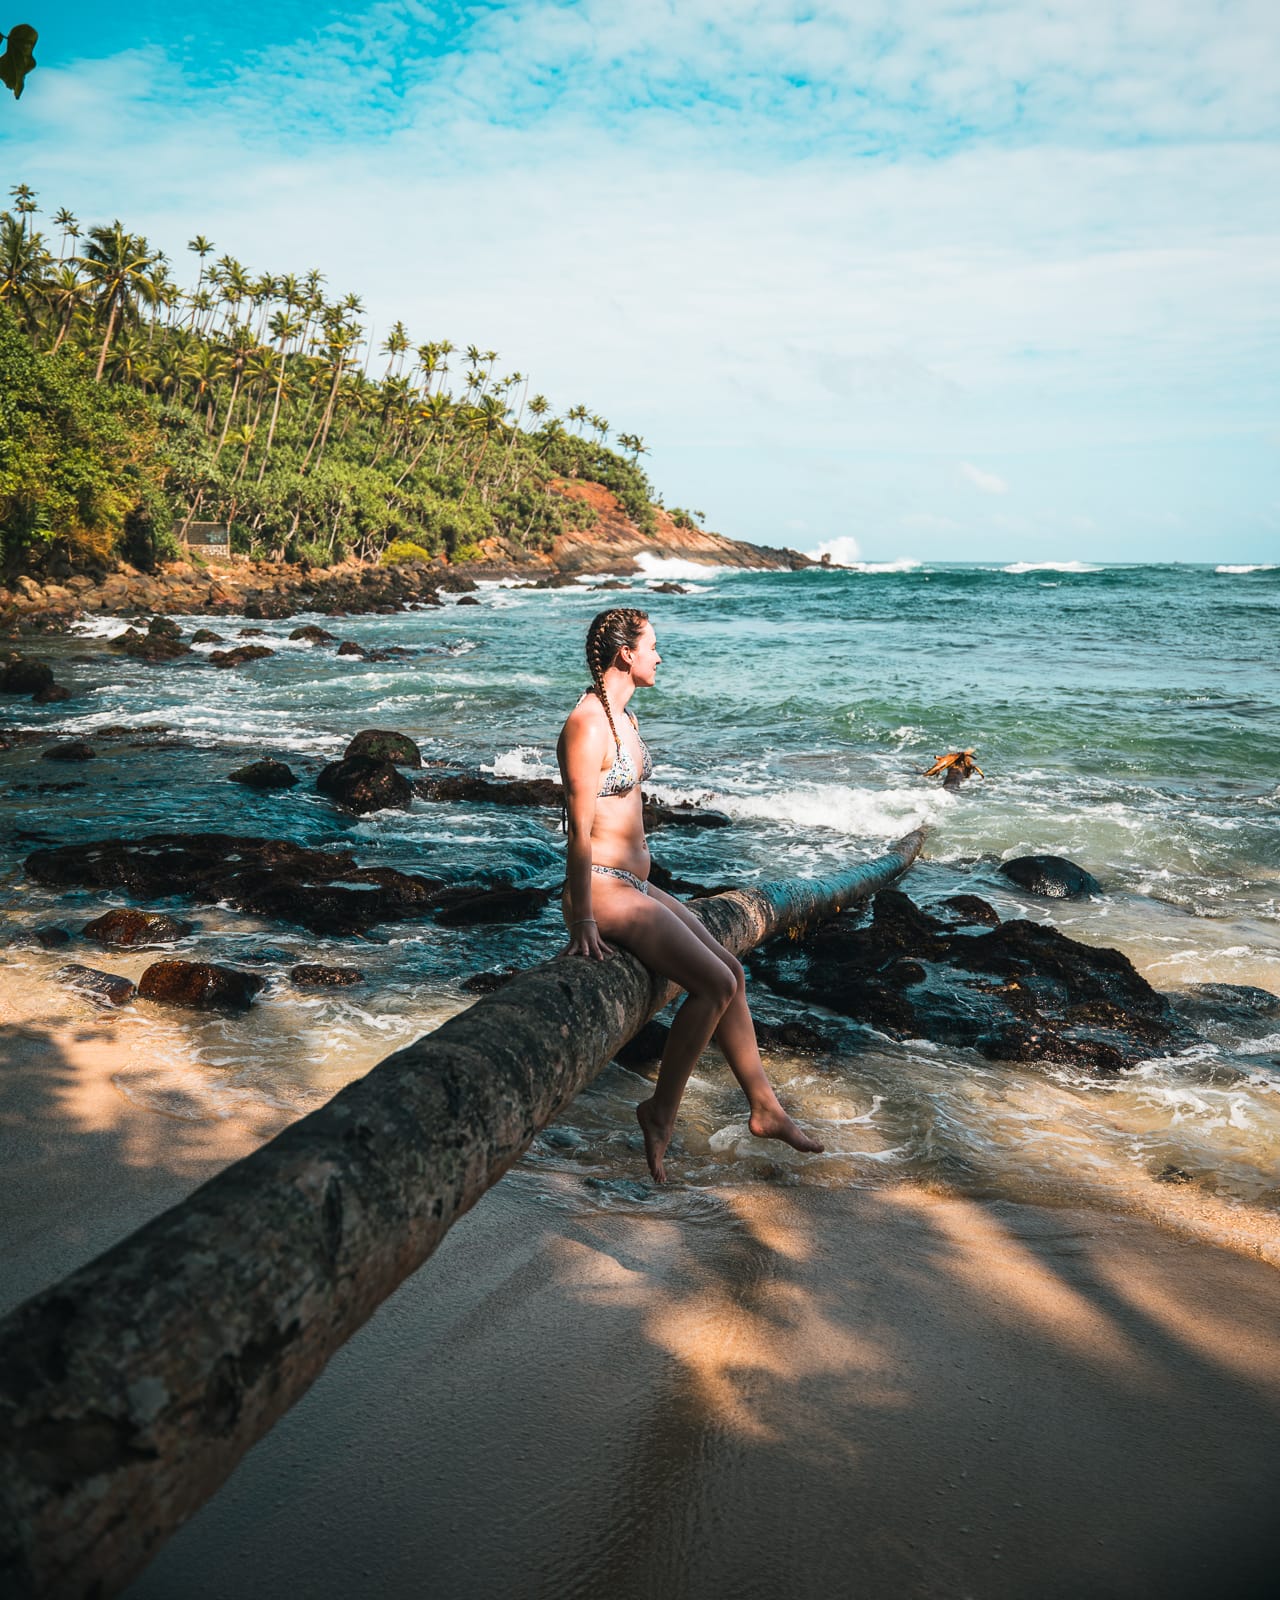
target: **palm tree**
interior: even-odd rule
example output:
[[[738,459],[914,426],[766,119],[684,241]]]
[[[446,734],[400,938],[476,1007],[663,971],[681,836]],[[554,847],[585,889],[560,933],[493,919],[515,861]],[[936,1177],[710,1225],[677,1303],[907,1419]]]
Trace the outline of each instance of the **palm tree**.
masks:
[[[62,230],[62,241],[59,258],[60,265],[64,257],[68,239],[78,238],[80,234],[78,220],[70,210],[64,207],[59,209],[52,218],[54,226]]]
[[[101,380],[118,320],[134,312],[139,299],[150,306],[158,296],[149,270],[163,259],[162,253],[151,249],[145,238],[126,233],[118,219],[110,227],[96,226],[89,229],[89,243],[83,256],[75,258],[84,269],[93,287],[100,315],[106,313],[106,327],[95,374],[95,381]]]
[[[388,355],[389,359],[383,381],[390,380],[393,364],[408,350],[410,343],[408,332],[402,321],[397,320],[381,347],[379,353]]]
[[[23,220],[22,225],[27,232],[31,231],[30,227],[26,220],[38,210],[36,203],[36,193],[26,183],[20,183],[11,187],[9,192],[14,199],[16,211]]]
[[[36,303],[45,287],[45,273],[50,260],[40,232],[28,233],[25,223],[16,219],[6,211],[0,214],[0,301],[6,301],[17,309],[30,332],[34,332],[36,325]]]
[[[229,353],[229,364],[233,379],[231,393],[218,443],[215,452],[215,461],[220,455],[226,440],[243,378],[247,360],[256,347],[253,337],[247,328],[237,328],[233,333]]]
[[[84,309],[88,303],[88,281],[73,261],[61,264],[46,285],[46,297],[58,320],[58,331],[51,350],[56,353],[66,337],[76,312]]]
[[[279,364],[274,401],[263,455],[259,470],[257,481],[261,483],[272,448],[279,412],[286,368],[288,344],[303,333],[304,324],[290,317],[287,311],[283,313],[278,312],[273,315],[269,324],[269,330],[276,342],[279,355]],[[291,292],[286,286],[286,299]]]
[[[568,409],[566,413],[566,420],[579,425],[579,433],[581,433],[581,425],[587,421],[589,416],[587,408],[584,404],[578,404]]]

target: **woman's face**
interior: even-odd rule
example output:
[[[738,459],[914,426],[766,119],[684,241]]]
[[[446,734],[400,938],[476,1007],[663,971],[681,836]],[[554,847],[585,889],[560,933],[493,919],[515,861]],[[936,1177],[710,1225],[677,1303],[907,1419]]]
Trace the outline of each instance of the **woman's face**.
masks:
[[[640,687],[653,686],[656,680],[656,671],[661,662],[656,643],[655,631],[651,623],[646,622],[638,639],[634,645],[620,652],[623,659],[629,666],[634,683]]]

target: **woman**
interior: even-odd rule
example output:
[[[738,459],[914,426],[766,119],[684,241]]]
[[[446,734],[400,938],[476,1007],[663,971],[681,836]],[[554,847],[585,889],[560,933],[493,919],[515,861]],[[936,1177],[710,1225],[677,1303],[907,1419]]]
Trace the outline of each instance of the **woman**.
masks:
[[[697,1060],[713,1037],[750,1102],[750,1130],[758,1137],[777,1138],[803,1152],[820,1152],[824,1147],[802,1131],[784,1111],[764,1072],[747,1003],[742,966],[681,903],[648,882],[650,859],[644,833],[640,784],[651,772],[651,760],[628,702],[637,687],[652,687],[660,661],[653,627],[644,611],[618,607],[595,616],[587,633],[586,652],[592,683],[566,721],[556,748],[566,797],[568,848],[565,913],[570,938],[563,954],[603,960],[611,954],[610,939],[627,948],[650,969],[676,982],[688,992],[672,1023],[653,1096],[636,1107],[649,1167],[656,1182],[665,1182],[664,1159],[687,1082]]]

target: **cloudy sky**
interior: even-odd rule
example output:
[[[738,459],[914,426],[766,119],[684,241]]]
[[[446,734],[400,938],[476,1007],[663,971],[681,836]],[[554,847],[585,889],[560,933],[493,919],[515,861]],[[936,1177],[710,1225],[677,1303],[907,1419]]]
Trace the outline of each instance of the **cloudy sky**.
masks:
[[[1280,24],[1274,0],[811,0],[533,0],[457,5],[139,0],[115,8],[30,1],[39,65],[21,102],[0,102],[0,169],[37,189],[43,206],[143,231],[195,280],[186,240],[201,231],[256,271],[324,271],[331,291],[361,294],[378,344],[398,316],[414,335],[495,349],[563,409],[580,401],[648,443],[647,468],[667,503],[705,510],[709,524],[739,537],[869,558],[1257,561],[1280,555]]]

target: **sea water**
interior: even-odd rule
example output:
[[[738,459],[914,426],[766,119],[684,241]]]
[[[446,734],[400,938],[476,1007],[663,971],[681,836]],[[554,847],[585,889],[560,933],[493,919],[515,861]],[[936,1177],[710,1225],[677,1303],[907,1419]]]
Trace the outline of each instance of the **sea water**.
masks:
[[[448,880],[556,885],[564,874],[557,817],[537,810],[415,802],[410,811],[345,817],[314,791],[313,776],[362,727],[394,728],[412,735],[428,759],[481,769],[497,776],[555,776],[554,740],[585,682],[582,642],[590,616],[612,603],[643,605],[651,613],[663,661],[655,688],[633,701],[656,762],[652,793],[728,813],[732,827],[655,832],[654,858],[677,875],[711,884],[822,874],[881,852],[906,830],[930,827],[927,854],[902,885],[918,899],[975,892],[1004,915],[1037,919],[1084,941],[1122,949],[1154,985],[1247,984],[1280,995],[1280,567],[896,564],[797,573],[739,571],[652,562],[630,592],[598,592],[597,579],[553,591],[482,582],[473,604],[379,616],[257,623],[277,654],[242,669],[218,671],[194,656],[153,667],[100,653],[101,638],[124,625],[105,617],[38,651],[84,694],[63,706],[8,708],[11,726],[61,729],[92,741],[95,729],[121,725],[165,736],[141,744],[105,738],[87,766],[38,761],[38,741],[3,754],[3,868],[9,942],[0,982],[46,992],[63,1015],[92,1006],[57,985],[56,968],[70,958],[137,977],[154,953],[45,952],[21,941],[25,930],[45,922],[76,929],[122,895],[55,894],[27,881],[22,858],[38,845],[146,832],[213,830],[278,836]],[[1110,1080],[1062,1068],[998,1063],[924,1040],[894,1041],[847,1020],[824,1017],[836,1045],[819,1056],[767,1052],[767,1065],[789,1107],[827,1142],[824,1156],[807,1158],[751,1138],[739,1092],[714,1050],[692,1079],[670,1167],[678,1182],[663,1204],[695,1209],[699,1192],[723,1183],[878,1185],[908,1179],[969,1192],[1041,1200],[1133,1201],[1183,1212],[1194,1196],[1262,1220],[1280,1214],[1280,1017],[1223,1011],[1200,1046]],[[160,1116],[219,1118],[256,1104],[302,1112],[471,1001],[460,981],[477,971],[545,960],[563,947],[558,904],[513,928],[386,925],[364,940],[325,939],[216,906],[195,908],[196,931],[173,954],[254,965],[271,981],[244,1016],[193,1017],[140,1003],[116,1021],[134,1047],[120,1094]],[[561,1206],[654,1204],[633,1113],[644,1079],[611,1065],[550,1130],[510,1180]],[[1022,895],[998,873],[999,862],[1029,852],[1061,853],[1088,868],[1104,894],[1078,903]],[[375,663],[287,639],[300,621],[319,621],[366,646],[407,645],[413,658]],[[286,977],[298,960],[359,965],[368,982],[355,989],[303,994]],[[227,772],[265,754],[291,762],[303,781],[267,796],[227,783]],[[946,750],[973,746],[986,777],[947,794],[921,771]],[[765,1018],[796,1010],[754,987],[753,1002]],[[243,623],[229,618],[181,620],[232,637]],[[688,592],[653,593],[653,584],[675,576]]]

